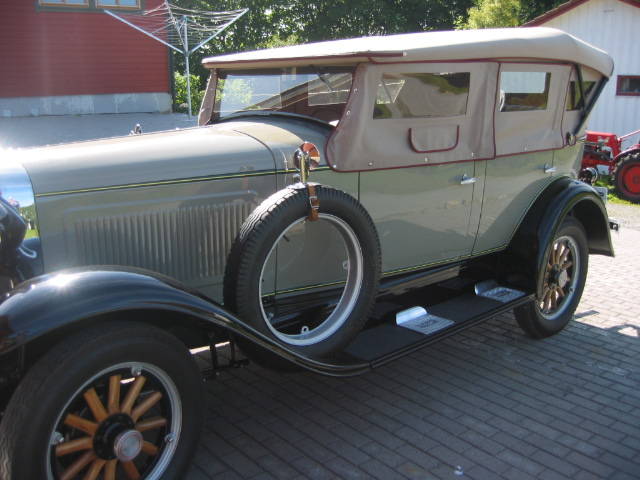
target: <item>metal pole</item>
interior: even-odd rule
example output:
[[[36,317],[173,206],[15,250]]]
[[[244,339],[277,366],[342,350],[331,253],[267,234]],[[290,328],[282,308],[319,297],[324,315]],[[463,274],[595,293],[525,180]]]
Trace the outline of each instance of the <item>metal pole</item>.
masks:
[[[188,47],[187,26],[188,20],[186,16],[183,16],[184,42],[185,50],[184,54],[185,56],[185,67],[187,79],[187,87],[188,109],[188,113],[190,119],[192,115],[192,109],[191,86],[190,75],[189,56],[190,52]]]

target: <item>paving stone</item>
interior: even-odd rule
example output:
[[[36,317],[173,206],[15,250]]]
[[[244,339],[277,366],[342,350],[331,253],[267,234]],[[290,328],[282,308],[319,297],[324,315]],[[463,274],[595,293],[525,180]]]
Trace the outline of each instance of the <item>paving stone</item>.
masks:
[[[627,480],[640,478],[640,364],[639,322],[634,301],[640,288],[640,230],[627,230],[614,237],[617,258],[592,256],[586,288],[574,322],[558,335],[538,342],[521,334],[510,312],[360,377],[344,379],[325,378],[308,373],[279,374],[252,364],[242,369],[226,371],[206,386],[208,413],[202,440],[186,479],[331,479],[335,478],[517,480]],[[464,477],[453,476],[455,465],[462,465]]]

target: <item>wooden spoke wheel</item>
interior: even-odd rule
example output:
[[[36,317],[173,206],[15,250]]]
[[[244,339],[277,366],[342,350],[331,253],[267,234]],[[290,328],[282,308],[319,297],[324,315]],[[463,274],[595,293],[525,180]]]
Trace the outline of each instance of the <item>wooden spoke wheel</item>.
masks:
[[[175,386],[165,373],[153,366],[133,363],[119,365],[97,375],[74,395],[65,411],[61,415],[51,439],[51,470],[53,477],[62,480],[71,480],[76,478],[114,480],[124,478],[131,480],[153,477],[154,470],[162,469],[172,455],[179,439],[181,418],[180,401]]]
[[[542,292],[538,297],[539,307],[542,315],[550,319],[558,317],[567,305],[571,303],[571,299],[575,293],[579,270],[581,266],[577,243],[571,236],[563,236],[555,240],[550,253],[543,279]]]
[[[548,246],[548,256],[546,262],[537,273],[538,285],[536,299],[514,310],[516,319],[521,328],[530,336],[534,338],[544,338],[560,332],[571,320],[580,300],[585,284],[588,266],[588,249],[586,233],[581,223],[573,217],[566,217],[555,236]]]
[[[114,320],[109,323],[86,328],[69,336],[45,352],[29,369],[13,393],[0,424],[0,478],[27,480],[162,480],[183,478],[192,456],[196,449],[203,422],[203,384],[200,372],[185,344],[167,332],[148,325]]]

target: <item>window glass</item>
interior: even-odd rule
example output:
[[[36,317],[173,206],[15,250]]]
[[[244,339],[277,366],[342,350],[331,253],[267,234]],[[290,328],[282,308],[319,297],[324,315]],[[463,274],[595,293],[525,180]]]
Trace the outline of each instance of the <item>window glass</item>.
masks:
[[[500,74],[500,112],[520,111],[546,110],[548,101],[551,73],[547,72],[515,72],[507,71]]]
[[[378,88],[373,115],[373,119],[440,117],[466,115],[470,81],[470,72],[461,72],[459,73],[412,73],[384,74]]]
[[[97,0],[97,5],[100,7],[129,7],[138,8],[140,5],[140,0]]]
[[[40,5],[61,5],[82,6],[88,6],[88,0],[39,0]]]
[[[352,83],[352,68],[327,68],[321,69],[303,67],[305,68],[292,68],[219,72],[213,121],[238,112],[257,110],[279,111],[309,116],[329,122],[340,119],[350,91]]]
[[[617,95],[625,95],[640,96],[640,76],[618,76],[617,91]]]
[[[571,81],[569,85],[569,93],[568,91],[566,110],[570,111],[573,110],[577,110],[583,107],[583,103],[580,98],[580,90],[577,81]],[[591,95],[594,91],[594,89],[596,82],[594,81],[583,81],[582,86],[586,100],[588,101],[591,97]]]

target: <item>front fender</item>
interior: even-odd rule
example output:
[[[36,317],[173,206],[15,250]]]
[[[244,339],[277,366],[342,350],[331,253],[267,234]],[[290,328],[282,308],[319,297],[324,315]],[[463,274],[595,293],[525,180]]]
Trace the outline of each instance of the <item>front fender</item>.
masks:
[[[575,216],[583,225],[587,234],[589,253],[614,256],[614,252],[610,235],[608,217],[605,206],[595,189],[588,184],[566,177],[560,177],[548,186],[535,202],[522,222],[511,243],[509,250],[523,261],[527,268],[531,281],[530,288],[537,288],[537,272],[541,271],[546,264],[551,247],[551,241],[555,236],[564,219],[569,215]]]
[[[330,364],[306,357],[279,344],[251,327],[205,296],[169,278],[149,272],[135,269],[100,267],[88,267],[62,271],[37,277],[21,284],[6,295],[0,306],[0,356],[7,354],[57,329],[72,326],[81,327],[83,322],[103,315],[145,310],[165,311],[184,315],[186,320],[211,328],[222,328],[278,355],[306,369],[327,375],[346,376],[359,374],[369,369],[369,364]]]

